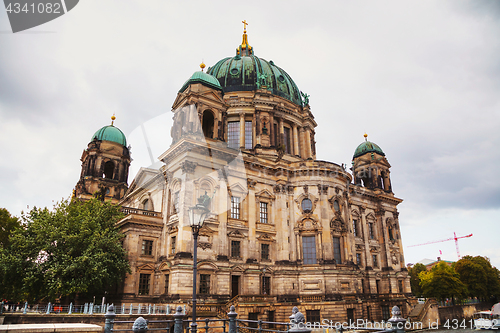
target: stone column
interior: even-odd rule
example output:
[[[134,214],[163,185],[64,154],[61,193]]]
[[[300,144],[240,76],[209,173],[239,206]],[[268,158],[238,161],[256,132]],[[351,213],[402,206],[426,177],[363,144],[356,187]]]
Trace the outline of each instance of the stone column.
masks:
[[[240,114],[240,148],[243,149],[245,148],[245,115],[242,111]]]
[[[385,215],[385,211],[383,210],[378,210],[376,213],[377,217],[377,221],[378,219],[382,227],[383,245],[382,247],[384,252],[383,256],[385,259],[385,263],[387,267],[391,267],[392,265],[391,259],[390,256],[390,251],[389,242],[390,240],[387,229],[387,225],[385,219],[384,220]]]
[[[302,260],[302,240],[298,231],[295,232],[296,238],[296,252],[297,256],[296,260]]]
[[[293,124],[293,132],[294,150],[294,155],[298,156],[300,155],[299,150],[299,145],[298,132],[297,125],[295,124]]]
[[[248,195],[247,199],[249,203],[248,230],[249,245],[248,254],[248,258],[253,258],[259,260],[256,236],[256,219],[257,221],[256,213],[256,209],[252,209],[252,206],[256,204],[255,191],[255,186],[249,184],[248,189]]]
[[[280,144],[285,144],[284,133],[284,131],[283,118],[280,118],[279,121],[279,132]]]
[[[308,158],[307,157],[306,155],[306,151],[304,135],[305,132],[304,127],[300,127],[299,130],[299,134],[300,140],[299,144],[300,148],[300,157],[304,159]]]
[[[253,115],[254,127],[255,128],[254,135],[254,140],[253,146],[260,145],[261,145],[261,132],[260,125],[261,127],[260,111],[256,111],[256,114]]]
[[[368,224],[366,220],[365,208],[360,207],[361,218],[361,222],[363,227],[364,236],[365,250],[365,266],[368,266],[373,267],[372,257],[371,256],[369,242],[369,228]]]
[[[307,127],[305,130],[305,134],[306,150],[306,158],[308,158],[312,157],[311,144],[311,140],[310,131]]]
[[[219,170],[219,185],[216,186],[216,194],[214,198],[214,203],[218,203],[219,221],[219,254],[222,255],[229,256],[229,249],[227,232],[227,228],[229,212],[229,200],[226,181],[225,182],[222,170]]]
[[[400,265],[400,268],[406,268],[405,266],[405,262],[401,259],[404,258],[403,246],[402,241],[400,228],[398,216],[399,216],[399,213],[397,212],[393,212],[394,222],[395,220],[395,226],[397,226],[397,230],[399,251],[399,256],[398,260]]]
[[[271,146],[275,146],[278,144],[275,142],[274,125],[274,116],[275,115],[271,114],[269,116],[269,129],[268,129],[270,137],[270,144]]]

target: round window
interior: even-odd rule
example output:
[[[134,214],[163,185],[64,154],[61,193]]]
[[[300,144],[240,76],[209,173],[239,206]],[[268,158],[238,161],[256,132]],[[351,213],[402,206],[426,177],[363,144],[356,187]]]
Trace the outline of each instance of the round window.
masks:
[[[312,202],[310,199],[307,198],[302,200],[301,206],[304,213],[308,213],[311,212],[313,207]]]
[[[231,69],[230,73],[233,75],[237,75],[239,72],[240,71],[236,68],[232,68],[234,69]]]
[[[283,83],[284,81],[285,83],[285,77],[283,75],[279,75],[278,78],[279,81]]]

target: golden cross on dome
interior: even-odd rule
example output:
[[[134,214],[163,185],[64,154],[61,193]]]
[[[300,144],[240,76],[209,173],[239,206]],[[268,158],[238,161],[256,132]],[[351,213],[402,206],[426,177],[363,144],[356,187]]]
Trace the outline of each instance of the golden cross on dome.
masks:
[[[245,21],[247,20],[243,20],[242,22],[244,25],[244,33],[246,33],[246,26],[249,24]]]

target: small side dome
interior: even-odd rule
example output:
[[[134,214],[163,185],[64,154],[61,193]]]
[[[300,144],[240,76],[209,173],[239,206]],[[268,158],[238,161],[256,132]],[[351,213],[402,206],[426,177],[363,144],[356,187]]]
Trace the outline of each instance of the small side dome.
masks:
[[[182,87],[179,91],[179,93],[181,93],[186,90],[189,85],[195,83],[200,83],[211,88],[221,90],[222,92],[222,88],[218,80],[213,76],[202,71],[197,71],[184,83]]]
[[[359,157],[367,153],[376,153],[380,155],[385,156],[385,154],[380,147],[376,144],[372,142],[366,140],[367,135],[365,135],[365,139],[366,141],[360,144],[356,149],[354,153],[353,159],[357,157]]]
[[[108,125],[103,127],[97,131],[95,133],[92,137],[91,142],[95,139],[99,140],[100,141],[109,141],[117,143],[126,146],[126,138],[122,131],[116,127],[112,125]]]

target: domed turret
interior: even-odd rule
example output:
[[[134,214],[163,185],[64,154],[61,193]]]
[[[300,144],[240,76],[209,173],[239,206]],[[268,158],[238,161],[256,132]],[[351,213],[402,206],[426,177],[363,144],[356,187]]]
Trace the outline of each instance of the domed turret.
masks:
[[[127,181],[130,162],[130,155],[129,150],[126,146],[126,138],[122,131],[114,126],[115,115],[113,116],[111,125],[105,126],[94,133],[87,148],[83,153],[81,158],[82,164],[81,176],[75,188],[75,195],[79,198],[84,199],[88,199],[94,196],[99,196],[102,200],[109,199],[115,203],[124,196],[125,192],[128,188]]]
[[[100,129],[97,131],[95,133],[92,137],[91,142],[95,139],[101,141],[109,141],[117,143],[123,145],[121,146],[126,146],[126,138],[122,131],[116,127],[112,124],[112,125],[105,126]]]
[[[218,80],[213,76],[202,71],[197,71],[185,82],[179,91],[180,93],[185,91],[189,85],[196,83],[199,83],[206,86],[210,88],[221,90],[222,90],[222,88]]]
[[[385,154],[380,147],[376,144],[367,140],[367,134],[365,134],[365,142],[361,143],[356,149],[354,153],[353,158],[355,158],[363,155],[367,153],[376,153],[380,155],[385,156]]]
[[[385,156],[385,154],[380,147],[376,144],[367,140],[367,134],[364,134],[365,142],[361,143],[356,149],[353,156],[353,166],[351,170],[353,171],[355,184],[363,186],[372,189],[381,189],[392,194],[392,188],[390,180],[390,173],[389,168],[391,167]]]

